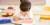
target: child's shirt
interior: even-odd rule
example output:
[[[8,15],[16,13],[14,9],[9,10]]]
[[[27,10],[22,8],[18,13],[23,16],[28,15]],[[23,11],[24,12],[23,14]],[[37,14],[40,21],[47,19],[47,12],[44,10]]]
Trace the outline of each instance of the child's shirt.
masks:
[[[23,16],[19,11],[15,13],[16,17],[20,18],[22,20],[29,19],[33,19],[34,21],[33,17],[34,19],[33,14],[31,10],[28,12],[28,15]],[[13,19],[12,22],[14,23]]]
[[[33,14],[31,10],[26,14],[28,15],[23,16],[20,12],[20,11],[15,13],[16,17],[18,17],[22,19],[33,18]]]

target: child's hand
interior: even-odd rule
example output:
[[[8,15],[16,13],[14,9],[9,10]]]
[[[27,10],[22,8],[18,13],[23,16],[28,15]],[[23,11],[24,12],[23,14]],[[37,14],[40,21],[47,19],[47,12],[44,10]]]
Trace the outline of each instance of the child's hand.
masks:
[[[27,23],[32,23],[34,21],[31,19],[26,19],[22,22]]]
[[[18,21],[20,20],[16,17],[13,17],[13,21]]]
[[[16,24],[21,22],[21,21],[18,17],[14,17],[13,19],[15,23]]]

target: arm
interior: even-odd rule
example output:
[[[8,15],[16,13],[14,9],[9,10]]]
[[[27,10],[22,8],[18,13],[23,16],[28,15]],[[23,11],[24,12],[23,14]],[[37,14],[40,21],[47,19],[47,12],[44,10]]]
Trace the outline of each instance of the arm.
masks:
[[[32,12],[29,12],[27,19],[24,20],[24,23],[32,23],[34,19],[33,18]]]
[[[15,24],[23,22],[22,21],[22,19],[18,17],[14,16],[16,17],[13,17],[13,19],[15,23]]]
[[[23,23],[32,23],[33,21],[33,17],[30,17],[24,20],[23,19]]]

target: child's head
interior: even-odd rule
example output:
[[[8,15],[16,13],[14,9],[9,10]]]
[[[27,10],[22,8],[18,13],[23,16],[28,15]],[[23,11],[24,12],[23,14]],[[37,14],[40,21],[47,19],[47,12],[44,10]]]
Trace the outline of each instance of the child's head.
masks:
[[[20,0],[21,4],[23,2],[28,2],[28,0]]]
[[[31,3],[29,2],[24,2],[20,4],[20,9],[22,12],[26,12],[30,10],[31,8]]]

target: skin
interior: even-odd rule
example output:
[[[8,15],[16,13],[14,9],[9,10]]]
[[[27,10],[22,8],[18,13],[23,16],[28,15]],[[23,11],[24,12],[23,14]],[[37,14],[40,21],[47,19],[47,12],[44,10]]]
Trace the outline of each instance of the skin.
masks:
[[[34,21],[30,18],[23,20],[17,17],[14,17],[15,21],[15,24],[22,22],[25,23],[32,23]],[[26,16],[28,12],[22,12],[23,17],[25,14]]]

